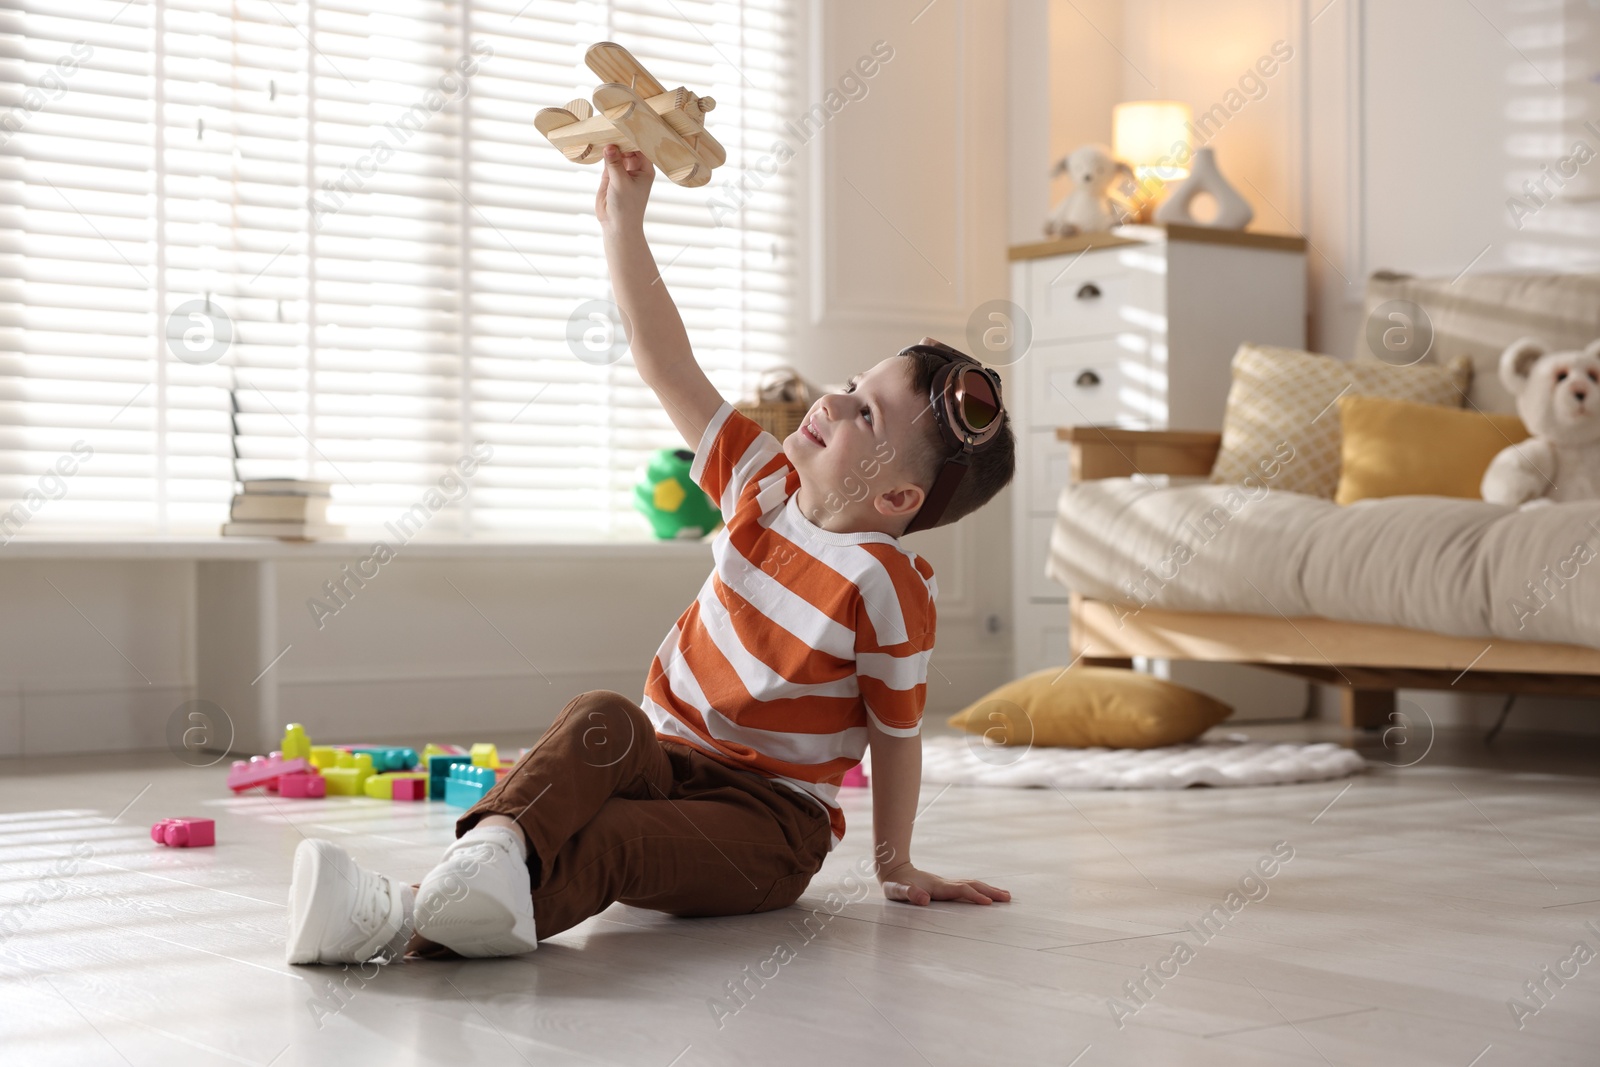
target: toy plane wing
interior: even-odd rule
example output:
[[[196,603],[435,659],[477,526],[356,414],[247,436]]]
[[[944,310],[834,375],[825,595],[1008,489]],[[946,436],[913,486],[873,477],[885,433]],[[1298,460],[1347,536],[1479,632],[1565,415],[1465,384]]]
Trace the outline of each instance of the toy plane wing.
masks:
[[[615,143],[625,151],[642,151],[672,182],[689,188],[708,184],[712,171],[726,161],[725,148],[704,128],[702,115],[716,107],[713,98],[699,96],[684,87],[667,91],[627,50],[613,42],[600,42],[586,52],[586,64],[607,81],[594,91],[594,106],[579,98],[560,108],[544,108],[535,117],[535,125],[566,157],[582,164],[600,161],[604,144]]]

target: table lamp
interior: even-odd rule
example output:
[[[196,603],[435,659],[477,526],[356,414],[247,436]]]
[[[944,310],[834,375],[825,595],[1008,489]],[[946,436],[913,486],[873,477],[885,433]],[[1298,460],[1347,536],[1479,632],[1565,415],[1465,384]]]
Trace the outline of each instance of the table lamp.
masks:
[[[1113,154],[1133,167],[1138,187],[1132,202],[1138,211],[1137,222],[1147,222],[1156,206],[1164,195],[1167,184],[1180,181],[1187,176],[1191,148],[1190,137],[1192,113],[1189,105],[1176,101],[1145,100],[1120,103],[1113,108]]]

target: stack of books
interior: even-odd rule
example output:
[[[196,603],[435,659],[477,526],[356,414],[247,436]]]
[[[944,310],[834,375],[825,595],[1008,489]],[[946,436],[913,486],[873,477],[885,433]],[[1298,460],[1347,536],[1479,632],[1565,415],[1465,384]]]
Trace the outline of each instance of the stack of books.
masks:
[[[242,491],[233,498],[229,522],[222,527],[222,536],[255,537],[270,537],[291,540],[342,539],[345,533],[344,527],[327,525],[327,510],[330,500],[331,485],[327,482],[297,479],[249,479],[241,481]]]

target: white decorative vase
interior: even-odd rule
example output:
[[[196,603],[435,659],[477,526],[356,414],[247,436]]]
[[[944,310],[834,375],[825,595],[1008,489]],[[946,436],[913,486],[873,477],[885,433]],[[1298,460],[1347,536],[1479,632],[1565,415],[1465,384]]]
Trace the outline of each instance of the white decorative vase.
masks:
[[[1197,150],[1192,158],[1190,175],[1176,187],[1155,212],[1154,218],[1157,223],[1175,223],[1241,231],[1253,218],[1253,208],[1226,180],[1217,168],[1213,149],[1206,147]],[[1217,204],[1216,216],[1208,222],[1201,222],[1192,216],[1190,209],[1193,199],[1202,192],[1211,194]]]

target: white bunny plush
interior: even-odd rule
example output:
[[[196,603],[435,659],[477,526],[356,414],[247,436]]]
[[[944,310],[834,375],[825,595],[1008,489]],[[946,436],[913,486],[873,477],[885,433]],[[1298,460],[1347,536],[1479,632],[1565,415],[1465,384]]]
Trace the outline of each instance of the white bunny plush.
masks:
[[[1044,231],[1047,236],[1062,237],[1080,233],[1104,232],[1123,222],[1128,211],[1109,194],[1121,175],[1125,180],[1132,181],[1135,175],[1128,164],[1115,160],[1110,150],[1103,145],[1089,144],[1078,148],[1057,162],[1051,172],[1052,178],[1064,172],[1071,174],[1072,189],[1046,220]]]
[[[1532,437],[1501,451],[1490,464],[1480,485],[1485,501],[1511,506],[1600,499],[1600,339],[1577,351],[1550,352],[1542,342],[1524,338],[1511,344],[1501,356],[1500,379],[1516,399],[1517,411]]]

